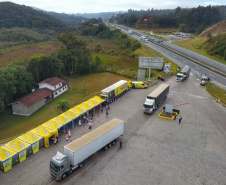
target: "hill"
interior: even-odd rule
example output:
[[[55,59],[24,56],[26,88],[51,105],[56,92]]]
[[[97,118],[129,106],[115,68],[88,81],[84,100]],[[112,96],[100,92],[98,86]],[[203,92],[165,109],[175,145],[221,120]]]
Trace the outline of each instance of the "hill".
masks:
[[[210,32],[213,36],[214,34],[225,33],[226,31],[226,20],[224,21],[223,21],[213,26],[202,32],[199,36],[200,37],[206,37]]]
[[[38,11],[28,6],[15,4],[16,3],[6,2],[0,2],[0,18],[1,16],[0,23],[0,29],[3,28],[22,27],[27,28],[31,28],[60,29],[65,26],[60,20],[45,13],[41,11]]]
[[[54,17],[62,21],[63,22],[68,24],[77,26],[78,25],[84,21],[88,20],[89,19],[81,16],[76,16],[68,14],[63,13],[49,12],[45,12],[45,13]]]

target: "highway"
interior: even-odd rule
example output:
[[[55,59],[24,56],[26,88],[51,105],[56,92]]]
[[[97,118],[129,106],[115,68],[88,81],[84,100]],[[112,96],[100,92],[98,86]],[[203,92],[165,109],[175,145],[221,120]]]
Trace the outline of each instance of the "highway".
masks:
[[[153,49],[157,51],[163,55],[168,58],[182,68],[186,65],[191,66],[192,70],[198,79],[200,78],[200,73],[205,74],[211,79],[211,82],[224,89],[226,89],[226,65],[223,64],[204,56],[183,48],[170,43],[164,42],[165,41],[159,42],[161,40],[154,38],[150,36],[146,35],[150,42],[145,43],[142,43]],[[144,35],[146,34],[140,32],[136,30],[133,32],[136,34],[131,35],[127,32],[129,28],[122,26],[117,25],[116,28],[118,28],[125,33],[138,40],[140,40],[140,35]],[[180,53],[178,54],[176,53],[167,49],[167,47],[172,49]],[[196,62],[200,62],[200,64],[194,63],[197,61],[195,60],[199,60]],[[181,55],[181,54],[185,56],[181,56]]]

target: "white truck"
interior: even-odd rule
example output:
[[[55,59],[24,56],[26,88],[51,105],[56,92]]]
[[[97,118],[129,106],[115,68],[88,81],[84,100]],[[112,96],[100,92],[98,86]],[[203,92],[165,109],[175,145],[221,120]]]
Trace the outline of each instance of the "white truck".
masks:
[[[161,84],[160,86],[153,91],[148,95],[144,104],[143,105],[143,109],[145,114],[152,114],[159,105],[166,99],[167,95],[169,92],[169,87],[171,87],[167,84]]]
[[[177,72],[176,79],[177,82],[185,80],[189,75],[190,71],[190,67],[186,65],[181,71],[182,72],[178,73]]]
[[[145,36],[141,36],[140,39],[141,41],[147,43],[148,41],[147,37]]]
[[[55,179],[57,180],[61,180],[67,177],[70,173],[77,168],[81,168],[84,164],[84,160],[85,160],[96,152],[101,149],[106,150],[116,143],[116,139],[124,134],[124,121],[115,118],[110,121],[99,127],[93,130],[87,134],[76,140],[64,146],[64,154],[63,154],[58,151],[56,155],[51,159],[50,164],[50,168],[49,166],[51,176]]]

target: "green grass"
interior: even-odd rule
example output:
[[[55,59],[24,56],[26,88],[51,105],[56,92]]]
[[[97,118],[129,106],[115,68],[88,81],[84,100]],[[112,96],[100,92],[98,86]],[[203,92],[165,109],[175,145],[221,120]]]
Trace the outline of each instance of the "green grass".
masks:
[[[213,83],[207,82],[206,86],[206,90],[213,96],[217,99],[220,99],[221,102],[226,105],[226,91],[223,89],[214,85]]]
[[[59,116],[60,112],[57,108],[57,102],[62,99],[70,100],[71,108],[95,96],[96,95],[100,95],[100,91],[106,87],[122,79],[129,79],[129,78],[111,73],[106,73],[94,74],[90,75],[76,78],[69,78],[65,79],[69,82],[68,92],[55,99],[52,103],[45,106],[35,113],[28,117],[24,116],[13,115],[11,109],[7,109],[0,117],[0,141],[11,137],[20,135],[42,124],[56,116],[53,110],[52,111],[51,104],[55,111]],[[85,85],[85,94],[84,91],[84,83]]]
[[[224,64],[226,64],[226,60],[219,58],[216,56],[211,55],[207,54],[205,50],[203,49],[199,49],[194,46],[202,45],[201,44],[203,41],[204,43],[204,40],[199,38],[194,40],[192,39],[191,39],[180,41],[176,41],[172,43],[174,44],[190,50],[205,56],[217,61],[220,62]]]

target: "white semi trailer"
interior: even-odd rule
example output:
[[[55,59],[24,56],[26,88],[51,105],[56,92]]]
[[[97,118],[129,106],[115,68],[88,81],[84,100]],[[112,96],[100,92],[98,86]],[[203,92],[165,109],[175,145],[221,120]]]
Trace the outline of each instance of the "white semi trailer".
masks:
[[[187,79],[187,78],[189,75],[190,71],[190,67],[186,65],[181,71],[182,72],[178,73],[177,72],[176,79],[177,82],[182,81],[186,79]]]
[[[95,129],[87,134],[76,140],[64,146],[64,154],[63,154],[58,151],[56,155],[51,159],[50,164],[50,173],[54,179],[59,180],[61,180],[67,177],[71,172],[77,168],[81,168],[84,164],[84,160],[85,160],[99,150],[102,149],[106,150],[116,143],[116,139],[124,134],[124,121],[114,118],[114,119]]]

